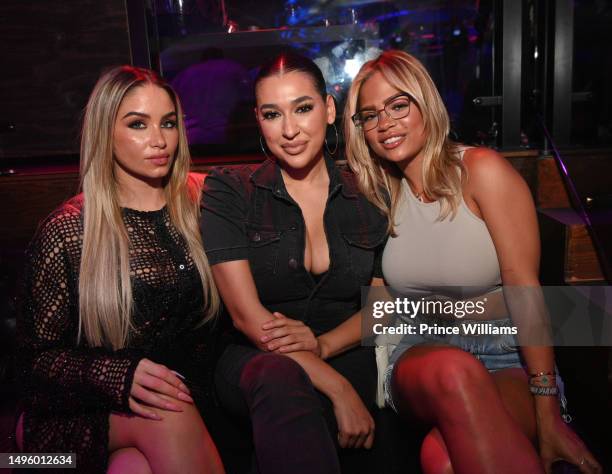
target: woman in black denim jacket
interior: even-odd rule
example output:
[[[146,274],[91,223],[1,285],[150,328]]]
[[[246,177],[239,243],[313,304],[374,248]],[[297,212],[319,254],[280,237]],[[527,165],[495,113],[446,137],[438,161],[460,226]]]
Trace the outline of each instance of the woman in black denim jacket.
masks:
[[[345,167],[338,167],[323,151],[326,128],[335,121],[334,99],[327,95],[321,71],[308,59],[286,52],[263,67],[255,83],[257,102],[256,115],[267,146],[274,157],[260,165],[212,170],[206,181],[203,202],[202,230],[205,246],[216,283],[237,331],[233,342],[222,355],[215,374],[218,399],[232,413],[251,417],[258,470],[263,473],[338,473],[340,469],[336,448],[371,448],[375,425],[368,410],[374,407],[377,375],[373,348],[358,346],[361,332],[361,286],[381,285],[380,257],[387,235],[387,219],[359,193],[354,175]]]

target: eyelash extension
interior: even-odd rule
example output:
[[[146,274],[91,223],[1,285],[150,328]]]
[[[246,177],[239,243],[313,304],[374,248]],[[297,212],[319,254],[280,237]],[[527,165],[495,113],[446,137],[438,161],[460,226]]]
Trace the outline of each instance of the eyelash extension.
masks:
[[[299,114],[307,113],[313,110],[314,108],[314,104],[303,104],[299,106],[298,106],[296,110]],[[263,120],[272,120],[280,116],[280,113],[275,111],[268,111],[262,113]]]
[[[267,111],[269,112],[263,112],[262,116],[264,120],[271,120],[278,117],[279,116],[278,112]]]
[[[137,121],[130,122],[128,125],[129,128],[137,129],[141,129],[144,128],[144,123],[140,120],[135,120]]]
[[[314,109],[314,105],[312,104],[302,104],[304,105],[300,105],[297,109],[298,113],[306,113],[311,111]]]
[[[128,124],[128,127],[134,129],[142,129],[146,128],[146,126],[144,122],[140,120],[138,120]],[[161,125],[162,128],[175,128],[178,126],[178,122],[174,120],[165,120]]]
[[[176,128],[177,126],[177,121],[173,120],[166,120],[162,125],[163,128]],[[166,126],[166,124],[169,124],[169,126]]]

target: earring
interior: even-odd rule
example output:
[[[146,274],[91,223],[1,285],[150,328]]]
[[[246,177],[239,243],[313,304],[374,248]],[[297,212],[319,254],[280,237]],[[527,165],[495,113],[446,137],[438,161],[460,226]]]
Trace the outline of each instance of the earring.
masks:
[[[336,142],[333,151],[330,148],[328,142],[326,137],[324,143],[327,151],[330,155],[334,155],[337,151],[339,144],[339,136],[337,128],[335,123],[330,124],[333,126],[335,132],[336,138]]]
[[[260,134],[259,139],[260,146],[261,148],[263,153],[266,157],[266,158],[270,159],[270,157],[267,152],[264,144],[262,140],[262,136]]]

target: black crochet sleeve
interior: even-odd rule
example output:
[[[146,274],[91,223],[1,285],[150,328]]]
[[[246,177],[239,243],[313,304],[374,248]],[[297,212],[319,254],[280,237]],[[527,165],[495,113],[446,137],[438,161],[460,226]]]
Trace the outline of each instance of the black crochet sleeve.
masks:
[[[141,357],[133,350],[112,351],[102,348],[89,348],[85,343],[77,344],[78,320],[78,274],[81,248],[82,228],[79,209],[66,205],[55,212],[42,224],[29,249],[26,271],[25,292],[19,328],[21,373],[24,390],[33,395],[34,404],[28,408],[37,411],[37,401],[44,405],[45,409],[74,409],[80,407],[94,407],[124,412],[128,411],[129,394],[135,369]]]

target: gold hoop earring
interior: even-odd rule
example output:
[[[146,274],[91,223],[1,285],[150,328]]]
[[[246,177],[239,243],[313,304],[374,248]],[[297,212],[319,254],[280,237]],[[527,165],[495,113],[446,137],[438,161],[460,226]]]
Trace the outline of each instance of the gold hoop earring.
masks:
[[[265,146],[262,140],[262,136],[260,134],[259,139],[260,146],[261,148],[263,153],[266,157],[266,158],[270,159],[270,157],[267,152],[265,148]]]
[[[333,126],[335,132],[336,138],[336,142],[333,151],[330,148],[328,142],[326,137],[324,141],[324,142],[326,150],[330,155],[334,155],[337,151],[339,144],[339,136],[337,128],[335,123],[330,124]]]

